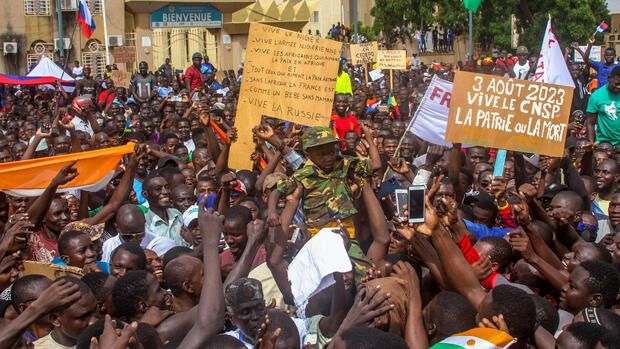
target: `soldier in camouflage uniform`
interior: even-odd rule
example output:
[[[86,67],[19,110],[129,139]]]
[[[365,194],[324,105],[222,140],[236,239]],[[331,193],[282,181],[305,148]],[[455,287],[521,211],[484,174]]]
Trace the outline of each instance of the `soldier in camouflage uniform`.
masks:
[[[339,141],[328,127],[314,127],[305,131],[302,138],[303,148],[307,158],[306,162],[289,179],[279,181],[277,187],[278,191],[287,197],[287,204],[282,214],[282,218],[293,214],[301,199],[304,216],[304,222],[313,235],[323,228],[333,227],[338,228],[337,221],[341,221],[344,227],[349,231],[351,238],[354,238],[354,230],[353,217],[357,212],[354,206],[354,200],[360,197],[364,180],[372,175],[371,160],[339,155]],[[369,264],[356,241],[353,239],[349,254],[356,266],[356,279],[361,278]]]
[[[331,130],[327,127],[314,127],[306,131],[302,139],[303,143],[303,148],[308,158],[302,167],[295,172],[289,179],[279,181],[277,187],[281,194],[287,196],[292,195],[297,202],[289,204],[296,207],[301,198],[305,224],[310,228],[317,231],[338,220],[346,221],[357,212],[352,202],[361,195],[361,190],[353,190],[350,184],[356,174],[361,181],[371,175],[370,159],[360,159],[356,157],[344,156],[339,156],[337,145],[341,141],[334,137]],[[360,189],[355,184],[356,189]]]

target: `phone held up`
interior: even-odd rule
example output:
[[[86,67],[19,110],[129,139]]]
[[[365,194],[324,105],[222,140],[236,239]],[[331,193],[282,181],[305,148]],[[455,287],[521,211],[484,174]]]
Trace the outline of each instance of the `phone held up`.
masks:
[[[404,206],[407,205],[408,215],[408,223],[423,223],[425,218],[425,204],[426,188],[422,185],[414,185],[416,186],[411,186],[407,189],[398,189],[395,191],[396,197],[396,202],[399,218],[404,220]]]

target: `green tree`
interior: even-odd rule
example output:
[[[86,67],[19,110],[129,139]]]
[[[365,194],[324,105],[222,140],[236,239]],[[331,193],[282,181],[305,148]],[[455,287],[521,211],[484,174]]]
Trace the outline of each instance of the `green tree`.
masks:
[[[511,15],[515,14],[518,20],[517,24],[520,35],[519,44],[526,46],[533,52],[538,52],[550,14],[552,19],[553,30],[563,48],[575,41],[584,44],[602,20],[610,22],[610,16],[604,0],[484,0],[474,15],[473,32],[475,42],[490,43],[499,48],[509,48],[511,33]],[[425,26],[436,23],[445,27],[462,27],[466,33],[468,22],[468,12],[464,7],[462,0],[439,0],[431,1],[409,0],[376,0],[376,6],[370,11],[375,18],[374,28],[376,32],[382,29],[388,33],[394,26],[401,26],[404,22],[412,23],[414,28],[420,28],[420,22]],[[431,16],[436,4],[439,9],[439,17]],[[598,41],[602,43],[602,36],[598,35]]]

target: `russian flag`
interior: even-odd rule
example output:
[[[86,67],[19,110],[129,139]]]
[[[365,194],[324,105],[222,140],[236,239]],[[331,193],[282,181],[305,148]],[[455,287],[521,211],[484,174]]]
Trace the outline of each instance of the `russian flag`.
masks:
[[[86,38],[90,38],[96,27],[94,21],[87,5],[86,0],[80,0],[79,3],[78,19],[78,23],[82,26],[82,33]]]
[[[597,31],[600,32],[604,32],[607,28],[608,30],[608,23],[607,25],[604,21],[598,26]]]

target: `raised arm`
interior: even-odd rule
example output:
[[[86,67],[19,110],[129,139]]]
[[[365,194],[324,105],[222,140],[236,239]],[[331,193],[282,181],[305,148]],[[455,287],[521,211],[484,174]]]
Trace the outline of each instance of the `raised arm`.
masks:
[[[223,171],[228,167],[228,160],[231,146],[232,142],[236,141],[237,137],[237,129],[234,127],[227,132],[226,138],[227,142],[224,146],[224,148],[220,153],[217,159],[215,169],[215,174],[216,176]]]
[[[58,187],[67,183],[74,179],[78,174],[77,169],[72,166],[78,161],[75,160],[69,164],[64,166],[51,181],[47,188],[44,191],[32,204],[28,209],[27,212],[29,216],[30,222],[37,226],[41,223],[49,207]]]
[[[37,130],[35,136],[32,140],[28,146],[21,159],[22,160],[27,160],[33,158],[36,151],[36,149],[42,140],[51,136],[51,127],[49,123],[44,123],[44,127],[47,127],[48,131],[47,133],[42,132],[42,126]]]
[[[204,256],[203,262],[204,278],[200,300],[197,306],[198,310],[193,327],[185,337],[178,348],[200,348],[204,341],[221,331],[224,325],[225,311],[225,306],[223,294],[223,287],[221,279],[219,258],[218,253],[218,244],[224,221],[224,216],[210,208],[207,212],[204,208],[206,200],[201,200],[199,207],[199,225],[202,237],[203,252]]]
[[[390,240],[388,229],[386,222],[386,218],[383,212],[381,205],[376,196],[373,189],[372,180],[369,178],[363,188],[363,201],[366,207],[371,231],[373,237],[373,241],[367,252],[367,256],[377,265],[385,258]]]
[[[27,329],[31,325],[41,317],[56,308],[73,302],[79,299],[81,294],[78,285],[65,280],[61,280],[53,283],[16,318],[0,328],[0,349],[4,349],[13,348]]]
[[[108,221],[116,212],[120,207],[121,203],[125,201],[131,191],[136,171],[140,160],[146,153],[146,145],[136,145],[135,152],[131,154],[124,173],[119,184],[112,194],[108,203],[94,216],[85,219],[84,222],[91,225],[102,223]]]
[[[229,284],[239,279],[247,276],[251,270],[252,263],[266,236],[267,230],[266,224],[261,220],[255,220],[247,224],[247,232],[248,240],[246,246],[242,255],[224,281],[223,287],[225,287]]]

